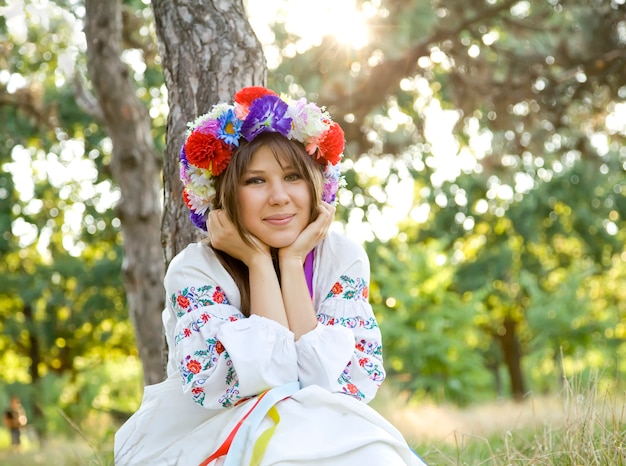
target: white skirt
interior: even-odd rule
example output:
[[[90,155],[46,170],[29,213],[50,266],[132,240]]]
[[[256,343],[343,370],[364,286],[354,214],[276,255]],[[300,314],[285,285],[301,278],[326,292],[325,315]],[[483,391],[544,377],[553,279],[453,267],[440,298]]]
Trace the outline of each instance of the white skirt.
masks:
[[[426,466],[409,447],[400,432],[372,408],[364,403],[343,394],[333,394],[317,386],[308,386],[276,404],[280,419],[259,466],[325,465],[334,466],[368,465],[373,466]],[[211,410],[200,407],[182,392],[180,378],[176,375],[161,383],[145,387],[141,408],[116,432],[114,448],[115,464],[119,466],[134,465],[198,465],[214,453],[224,440],[256,401],[251,399],[235,407],[217,410]],[[252,444],[260,434],[273,425],[273,421],[266,416],[257,430],[252,435]],[[253,453],[250,449],[244,453],[242,465],[249,465]],[[218,466],[224,463],[223,457],[212,462],[210,466]]]

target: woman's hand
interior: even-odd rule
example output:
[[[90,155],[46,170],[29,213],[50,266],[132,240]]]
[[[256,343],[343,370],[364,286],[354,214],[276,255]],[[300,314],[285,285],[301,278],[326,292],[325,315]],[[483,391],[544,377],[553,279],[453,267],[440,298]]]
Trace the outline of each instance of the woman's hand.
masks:
[[[325,238],[334,219],[335,211],[335,207],[323,201],[319,207],[319,213],[316,219],[305,228],[291,245],[279,250],[279,260],[295,258],[299,259],[303,264],[307,255],[317,244]]]
[[[222,251],[243,262],[249,267],[252,261],[258,258],[268,258],[271,260],[270,248],[255,237],[251,235],[247,236],[248,241],[244,241],[237,229],[226,213],[221,209],[209,211],[209,216],[207,222],[207,227],[208,237],[211,244],[215,249]]]

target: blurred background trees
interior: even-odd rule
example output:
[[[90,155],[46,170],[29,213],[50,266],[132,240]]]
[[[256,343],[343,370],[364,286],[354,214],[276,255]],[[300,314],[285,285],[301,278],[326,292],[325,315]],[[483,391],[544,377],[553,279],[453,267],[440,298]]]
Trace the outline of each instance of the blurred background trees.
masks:
[[[337,227],[365,244],[372,266],[371,300],[383,329],[389,381],[419,398],[458,403],[559,391],[562,376],[599,374],[609,386],[617,384],[626,370],[626,232],[626,8],[624,1],[384,0],[325,3],[247,0],[244,5],[268,63],[255,59],[253,68],[239,62],[242,72],[205,77],[209,87],[175,96],[176,113],[169,112],[167,84],[182,86],[197,75],[184,66],[171,67],[175,57],[158,54],[154,15],[176,14],[176,2],[126,0],[121,3],[119,57],[137,100],[143,106],[158,164],[165,166],[165,210],[180,205],[175,169],[177,153],[174,129],[166,145],[166,125],[176,129],[242,85],[261,84],[324,104],[345,129],[348,143],[344,168],[349,188],[341,192]],[[31,413],[38,412],[42,432],[61,424],[55,405],[78,418],[94,408],[122,416],[138,405],[143,379],[124,283],[123,208],[140,199],[126,196],[115,170],[116,139],[99,108],[110,99],[99,92],[88,62],[86,4],[80,0],[34,1],[1,1],[0,28],[0,327],[0,399],[14,392],[31,394],[22,400]],[[182,246],[174,240],[188,221],[174,213],[163,236],[168,260]],[[229,55],[217,47],[197,62],[222,68]],[[215,14],[202,16],[210,25],[222,24],[216,43],[233,37]],[[175,23],[160,25],[163,39]],[[237,26],[239,41],[252,34]],[[158,304],[145,311],[160,317]],[[153,291],[162,300],[160,282]],[[328,33],[311,37],[310,29]]]

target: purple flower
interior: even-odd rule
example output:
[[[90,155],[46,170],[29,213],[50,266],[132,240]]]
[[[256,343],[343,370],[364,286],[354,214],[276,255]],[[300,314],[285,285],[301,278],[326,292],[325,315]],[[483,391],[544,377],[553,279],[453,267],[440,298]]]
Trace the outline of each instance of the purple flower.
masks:
[[[333,166],[328,164],[325,169],[323,173],[324,183],[322,195],[322,200],[330,204],[334,204],[337,198],[336,195],[340,185],[341,176],[340,171],[338,166]]]
[[[193,224],[198,228],[202,230],[207,231],[207,227],[206,225],[207,219],[207,215],[201,215],[190,209],[190,218]]]
[[[254,100],[249,108],[249,113],[242,125],[241,132],[245,139],[249,142],[253,140],[260,134],[266,132],[276,132],[281,134],[286,137],[291,129],[292,119],[285,115],[288,109],[288,104],[279,97],[275,95],[266,95]]]
[[[180,156],[180,162],[186,167],[184,168],[189,168],[189,166],[185,150],[185,144],[183,144],[180,151],[179,158]]]

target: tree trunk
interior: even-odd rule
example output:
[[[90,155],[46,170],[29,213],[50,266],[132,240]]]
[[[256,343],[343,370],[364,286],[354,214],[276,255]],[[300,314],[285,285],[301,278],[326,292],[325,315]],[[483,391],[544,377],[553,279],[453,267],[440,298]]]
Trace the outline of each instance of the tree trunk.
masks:
[[[161,213],[160,196],[160,162],[151,134],[151,120],[146,108],[136,95],[129,69],[121,60],[122,17],[120,0],[86,0],[85,31],[87,42],[88,69],[113,147],[113,152],[110,166],[113,178],[120,188],[121,198],[117,207],[117,213],[120,220],[124,247],[123,275],[131,321],[135,328],[138,349],[143,368],[145,385],[163,381],[162,352],[162,332],[161,315],[164,305],[163,279],[165,267],[160,234]]]
[[[27,326],[31,327],[29,334],[29,355],[31,362],[29,368],[29,372],[32,386],[41,389],[41,376],[40,372],[41,354],[41,350],[37,333],[33,331],[35,327],[35,319],[33,313],[33,307],[29,304],[25,304],[23,308],[23,312]],[[36,434],[36,438],[39,443],[43,442],[47,435],[45,417],[39,397],[31,397],[31,402],[33,410],[33,417],[29,422]]]
[[[162,233],[166,263],[191,242],[195,241],[201,236],[189,219],[189,212],[182,199],[182,186],[179,179],[179,152],[185,136],[187,122],[210,110],[213,105],[222,101],[232,101],[233,95],[239,88],[250,85],[265,85],[266,64],[261,45],[249,24],[242,0],[152,0],[159,49],[168,93],[169,111],[163,173],[164,181],[164,210]]]
[[[503,323],[504,331],[502,335],[498,334],[497,337],[504,356],[504,360],[510,379],[512,396],[516,400],[521,400],[524,396],[526,391],[524,378],[521,368],[521,351],[516,331],[517,327],[517,322],[510,317],[506,317]]]

